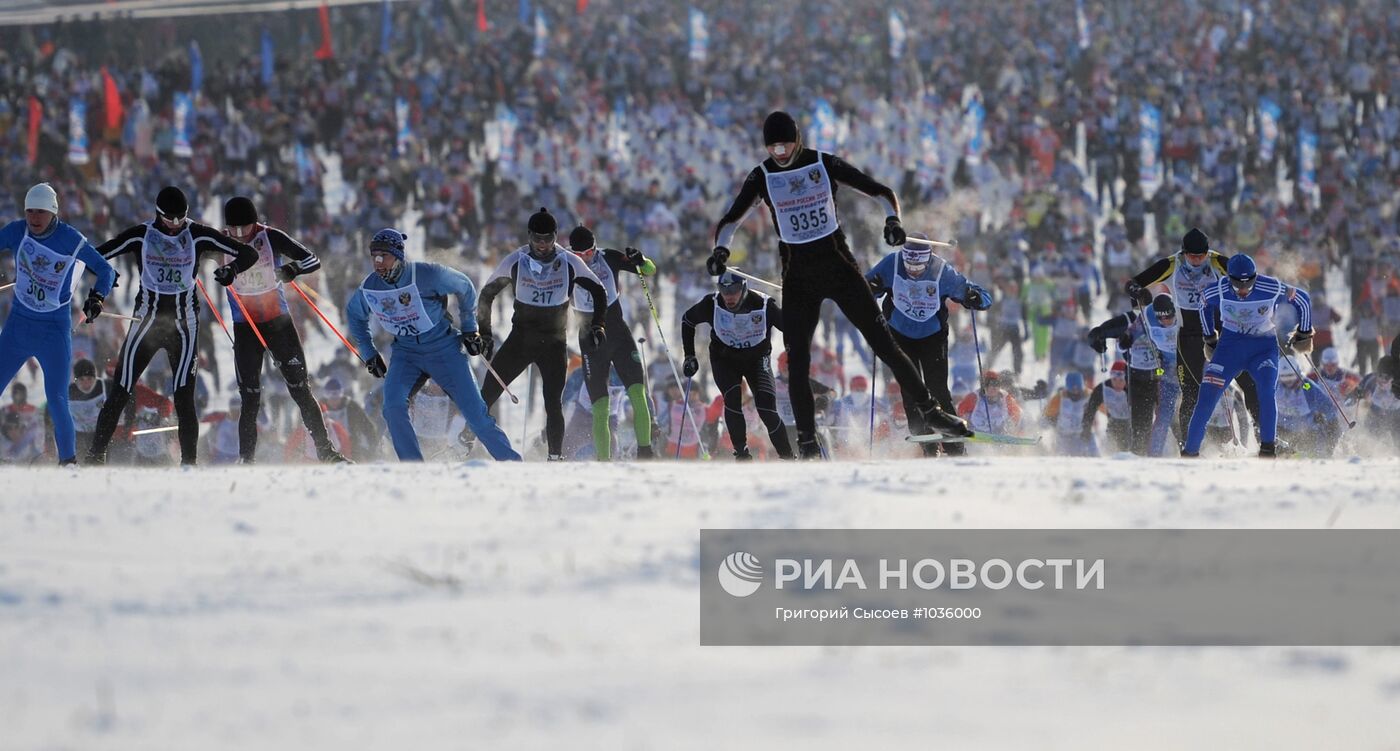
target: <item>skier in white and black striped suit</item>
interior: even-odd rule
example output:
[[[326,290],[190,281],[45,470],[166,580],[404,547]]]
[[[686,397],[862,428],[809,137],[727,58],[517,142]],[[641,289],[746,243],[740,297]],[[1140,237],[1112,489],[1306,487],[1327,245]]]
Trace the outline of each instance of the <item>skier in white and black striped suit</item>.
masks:
[[[229,237],[212,227],[187,220],[188,202],[181,190],[169,185],[160,191],[156,200],[157,217],[150,222],[136,225],[96,248],[107,260],[129,252],[139,252],[140,287],[132,314],[141,319],[132,323],[118,357],[114,387],[100,413],[86,464],[105,464],[107,449],[122,412],[144,370],[158,351],[165,350],[170,360],[174,386],[173,400],[177,417],[182,464],[195,465],[198,434],[194,370],[196,361],[199,302],[196,286],[197,265],[201,249],[236,256],[232,262],[219,267],[213,276],[226,288],[238,274],[254,266],[260,257],[254,248]]]

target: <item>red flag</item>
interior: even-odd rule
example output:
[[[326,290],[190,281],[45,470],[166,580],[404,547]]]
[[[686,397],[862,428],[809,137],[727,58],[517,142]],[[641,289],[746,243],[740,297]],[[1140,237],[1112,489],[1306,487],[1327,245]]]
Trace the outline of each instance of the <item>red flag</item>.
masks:
[[[328,6],[324,0],[318,10],[321,33],[321,44],[315,53],[315,58],[319,60],[325,60],[333,58],[334,56]]]
[[[31,94],[28,104],[29,113],[28,144],[28,163],[32,166],[37,160],[40,130],[43,117],[43,108],[39,99]]]
[[[586,11],[588,4],[588,0],[577,0],[577,10],[578,14],[582,14]]]
[[[488,24],[485,11],[484,0],[477,0],[477,27],[480,32],[486,32],[488,29]]]
[[[114,79],[110,74],[106,66],[102,66],[101,71],[104,83],[104,101],[105,123],[107,129],[120,129],[123,121],[124,111],[120,93]]]

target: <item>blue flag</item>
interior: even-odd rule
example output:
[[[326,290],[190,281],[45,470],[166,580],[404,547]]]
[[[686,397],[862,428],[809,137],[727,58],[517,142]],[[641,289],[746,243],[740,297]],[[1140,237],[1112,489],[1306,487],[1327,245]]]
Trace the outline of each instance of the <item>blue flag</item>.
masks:
[[[903,55],[907,39],[907,30],[904,20],[898,10],[890,9],[888,18],[889,34],[889,47],[891,59],[900,60]]]
[[[521,26],[530,26],[532,15],[532,9],[530,0],[518,0],[518,19]]]
[[[1258,120],[1259,148],[1258,157],[1261,162],[1270,162],[1273,158],[1279,133],[1279,124],[1282,112],[1278,104],[1268,97],[1261,97],[1258,106]]]
[[[708,43],[708,33],[705,13],[691,6],[688,13],[689,59],[696,62],[703,62],[707,59]]]
[[[198,94],[202,88],[203,69],[202,56],[199,45],[197,41],[191,40],[189,48],[189,53],[191,69],[191,93]]]
[[[192,154],[192,135],[194,131],[194,99],[192,94],[188,92],[178,92],[174,95],[173,114],[173,122],[174,138],[173,152],[178,157],[189,158]]]
[[[1305,128],[1299,128],[1297,137],[1298,145],[1298,190],[1316,202],[1318,190],[1316,179],[1316,171],[1318,159],[1318,136],[1316,132]]]
[[[818,98],[813,109],[814,131],[813,136],[813,146],[816,150],[828,152],[834,151],[837,145],[837,122],[836,115],[832,106],[826,99]]]
[[[1160,159],[1161,141],[1161,115],[1158,107],[1146,102],[1140,104],[1139,117],[1139,181],[1146,195],[1151,195],[1164,178],[1163,166]]]
[[[547,20],[542,10],[538,8],[535,10],[533,42],[533,54],[536,59],[541,58],[545,56],[547,50],[548,30]]]
[[[382,5],[382,14],[380,44],[380,51],[381,55],[388,55],[390,50],[393,33],[393,26],[392,13],[389,0],[383,0]]]
[[[395,115],[397,127],[396,152],[401,155],[405,152],[409,142],[414,138],[410,120],[410,106],[408,100],[402,97],[397,97],[395,104]]]
[[[270,34],[267,29],[263,29],[261,36],[261,80],[264,85],[268,86],[272,84],[274,77],[274,51],[273,42]]]
[[[82,165],[89,161],[88,138],[86,127],[87,106],[85,101],[80,97],[75,97],[70,100],[69,119],[69,143],[68,158],[71,164]]]

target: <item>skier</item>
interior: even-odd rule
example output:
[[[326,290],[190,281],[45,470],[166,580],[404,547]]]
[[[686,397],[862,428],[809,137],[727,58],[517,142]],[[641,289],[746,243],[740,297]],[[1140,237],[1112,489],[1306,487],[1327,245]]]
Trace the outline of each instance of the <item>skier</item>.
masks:
[[[591,319],[579,338],[584,353],[602,349],[607,341],[605,322],[610,299],[602,284],[581,258],[557,245],[557,220],[544,207],[528,219],[529,242],[507,255],[489,277],[477,303],[475,321],[483,337],[484,355],[507,385],[533,363],[540,371],[546,419],[546,437],[549,461],[563,461],[564,420],[562,398],[568,363],[566,332],[569,305],[575,286],[581,287],[592,296]],[[512,287],[514,299],[511,333],[496,352],[492,336],[492,307],[496,296],[507,287]],[[489,409],[505,389],[495,378],[487,378],[480,393]],[[617,335],[627,337],[625,330]]]
[[[80,359],[73,365],[73,381],[68,390],[70,410],[76,431],[77,450],[86,452],[91,443],[98,415],[105,401],[108,390],[108,381],[98,378],[95,364],[89,359]]]
[[[740,192],[715,228],[715,247],[706,265],[712,277],[723,274],[730,254],[728,246],[745,216],[760,198],[767,204],[779,238],[785,312],[784,338],[791,361],[791,397],[802,458],[819,458],[822,452],[817,440],[814,395],[809,381],[812,338],[824,299],[832,299],[886,364],[916,408],[911,414],[911,427],[921,432],[936,430],[967,436],[967,424],[940,408],[909,358],[897,347],[848,247],[836,213],[835,196],[838,184],[845,184],[879,201],[887,216],[883,236],[889,246],[900,247],[907,241],[895,192],[836,156],[803,147],[796,123],[789,114],[776,110],[766,118],[762,132],[770,157],[748,173]]]
[[[753,401],[778,455],[785,460],[795,458],[778,409],[774,378],[770,363],[772,328],[785,332],[783,312],[772,298],[748,289],[746,281],[731,271],[725,271],[718,279],[716,292],[705,296],[683,314],[681,328],[684,357],[683,373],[689,379],[699,371],[699,363],[695,356],[695,328],[702,323],[710,325],[709,356],[715,382],[724,400],[724,417],[736,461],[747,461],[753,458],[748,448],[741,385],[745,380],[753,394]]]
[[[969,422],[973,431],[1011,435],[1016,435],[1020,431],[1022,419],[1022,408],[1013,395],[1004,389],[1002,376],[995,371],[989,370],[984,372],[982,394],[974,391],[968,393],[958,405],[958,415]]]
[[[1091,347],[1101,353],[1106,351],[1106,338],[1119,338],[1130,366],[1129,389],[1133,452],[1140,455],[1161,456],[1165,449],[1166,436],[1177,416],[1176,404],[1181,395],[1177,364],[1179,337],[1182,326],[1172,297],[1163,293],[1152,300],[1150,314],[1140,314],[1133,309],[1106,321],[1090,331],[1088,337]]]
[[[1041,422],[1045,425],[1054,425],[1057,451],[1063,456],[1099,456],[1098,446],[1092,430],[1085,430],[1086,421],[1091,425],[1093,412],[1088,408],[1090,400],[1084,377],[1081,373],[1072,371],[1066,374],[1064,387],[1052,395],[1042,414]]]
[[[924,382],[944,412],[955,413],[948,387],[948,309],[942,300],[952,299],[974,311],[987,310],[993,302],[990,293],[969,281],[946,260],[934,254],[929,246],[915,242],[907,242],[902,249],[888,254],[864,275],[877,299],[884,296],[882,309],[897,345],[911,359]],[[964,452],[962,443],[948,443],[941,446],[949,454],[961,456]],[[925,442],[923,449],[926,455],[936,455],[941,444]],[[914,413],[916,405],[911,401],[906,401],[906,414]],[[928,239],[922,233],[909,235],[910,240]]]
[[[48,183],[38,183],[29,189],[24,201],[25,218],[11,222],[0,230],[0,251],[14,252],[16,269],[14,300],[0,335],[0,393],[9,385],[26,361],[35,357],[44,373],[47,408],[54,427],[59,466],[76,464],[76,431],[69,398],[69,375],[73,356],[71,298],[75,276],[86,266],[97,278],[83,303],[84,323],[90,323],[102,313],[104,300],[114,285],[117,274],[81,233],[57,218],[58,208],[57,194]]]
[[[1325,458],[1331,456],[1341,432],[1336,412],[1317,381],[1311,378],[1302,378],[1298,359],[1290,355],[1280,359],[1276,397],[1278,438],[1283,441],[1296,453]]]
[[[462,273],[432,262],[405,262],[404,234],[390,227],[375,233],[369,246],[374,272],[366,276],[346,305],[347,326],[372,376],[385,379],[382,412],[400,461],[423,461],[423,455],[409,416],[409,391],[422,374],[430,377],[446,391],[495,460],[521,460],[486,408],[462,347],[472,356],[485,354],[489,348],[475,326],[476,291],[470,279]],[[394,337],[393,354],[388,367],[375,348],[368,323],[371,314]],[[456,295],[462,331],[453,327],[446,308],[447,295]]]
[[[178,422],[178,438],[182,465],[196,464],[199,424],[195,396],[199,303],[196,291],[199,255],[202,249],[236,257],[213,272],[215,280],[226,287],[233,283],[237,275],[253,267],[259,258],[256,249],[225,235],[214,228],[187,219],[189,205],[182,190],[169,185],[158,191],[155,220],[134,225],[97,248],[107,260],[129,253],[137,253],[140,285],[133,311],[141,320],[132,324],[120,351],[114,386],[100,414],[86,463],[104,464],[111,439],[124,408],[142,374],[158,351],[166,351],[173,376],[173,403]]]
[[[1364,424],[1366,431],[1379,441],[1382,446],[1393,452],[1400,451],[1400,399],[1391,389],[1396,383],[1393,375],[1395,364],[1393,356],[1385,355],[1380,358],[1373,378],[1362,388],[1362,392],[1368,392],[1365,397],[1366,415]]]
[[[281,230],[261,223],[252,200],[244,196],[235,196],[226,202],[223,209],[225,232],[231,237],[256,249],[259,259],[253,267],[240,274],[226,290],[233,325],[236,375],[242,401],[239,422],[239,454],[241,463],[255,462],[258,437],[257,424],[261,402],[261,376],[265,351],[269,351],[286,384],[289,396],[299,409],[320,461],[330,463],[346,462],[345,458],[331,443],[321,409],[309,386],[306,359],[298,333],[291,320],[282,284],[318,270],[321,263],[315,254]]]
[[[634,429],[637,440],[637,458],[644,460],[654,456],[651,444],[651,414],[648,402],[640,353],[624,319],[618,291],[618,272],[625,271],[641,276],[656,274],[656,265],[638,249],[629,247],[622,251],[597,248],[594,234],[588,227],[581,225],[571,231],[569,239],[571,251],[580,257],[604,287],[608,300],[605,325],[616,334],[598,347],[584,347],[591,334],[589,328],[581,327],[579,333],[587,395],[591,403],[592,429],[596,457],[603,462],[611,458],[610,404],[609,391],[610,370],[615,370],[623,384],[632,407]],[[580,286],[573,290],[573,309],[590,315],[594,310],[592,293]]]
[[[1286,301],[1298,314],[1297,328],[1288,339],[1294,352],[1307,353],[1312,349],[1312,331],[1308,294],[1271,277],[1258,275],[1253,258],[1239,253],[1227,263],[1227,276],[1206,290],[1201,318],[1210,360],[1203,374],[1201,395],[1192,414],[1182,457],[1198,456],[1206,425],[1225,387],[1244,371],[1252,373],[1258,390],[1260,457],[1276,457],[1277,412],[1274,393],[1279,369],[1279,346],[1276,338],[1274,316],[1278,307]],[[1217,317],[1221,321],[1217,334]]]
[[[1128,382],[1128,365],[1124,360],[1114,361],[1109,372],[1109,379],[1096,385],[1091,392],[1085,410],[1081,433],[1081,439],[1086,441],[1092,436],[1097,412],[1102,411],[1107,415],[1107,433],[1109,444],[1115,452],[1132,451],[1131,413]]]
[[[1146,309],[1154,297],[1148,288],[1156,284],[1165,284],[1181,313],[1181,331],[1178,337],[1178,380],[1181,385],[1181,398],[1178,411],[1177,428],[1178,435],[1184,433],[1198,399],[1205,360],[1203,344],[1205,333],[1202,320],[1205,292],[1216,285],[1226,274],[1226,256],[1210,248],[1210,240],[1204,232],[1193,227],[1184,235],[1179,252],[1157,260],[1126,283],[1125,288],[1130,298]],[[1259,398],[1251,374],[1243,373],[1239,381],[1257,423]]]

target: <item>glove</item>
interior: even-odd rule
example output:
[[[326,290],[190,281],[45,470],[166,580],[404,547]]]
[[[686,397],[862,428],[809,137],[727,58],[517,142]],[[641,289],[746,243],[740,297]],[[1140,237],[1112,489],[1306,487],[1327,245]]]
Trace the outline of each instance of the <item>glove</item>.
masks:
[[[1049,395],[1049,388],[1048,383],[1043,379],[1039,379],[1036,383],[1029,395],[1029,398],[1036,399],[1042,399]]]
[[[643,254],[639,249],[628,247],[624,249],[624,256],[627,261],[635,267],[640,269],[646,260]]]
[[[1125,284],[1125,290],[1129,296],[1141,306],[1146,307],[1152,304],[1152,296],[1150,292],[1140,284],[1135,281],[1131,280]]]
[[[590,326],[587,336],[587,340],[592,350],[596,350],[600,348],[605,344],[607,340],[605,328],[602,324],[594,324]]]
[[[1089,346],[1096,352],[1100,354],[1105,354],[1107,349],[1107,339],[1100,334],[1091,334],[1088,339]]]
[[[384,378],[387,371],[387,367],[381,356],[377,354],[366,363],[367,370],[374,378]]]
[[[728,248],[722,246],[718,246],[713,249],[711,256],[706,260],[706,268],[708,273],[712,276],[718,276],[724,273],[726,269],[726,262],[730,256],[730,252]]]
[[[90,323],[98,317],[103,311],[104,296],[94,290],[89,293],[82,307],[83,312],[85,316],[83,323]]]
[[[1312,352],[1313,348],[1313,331],[1295,331],[1290,338],[1290,346],[1294,352],[1301,354],[1308,354]]]
[[[683,362],[682,373],[688,378],[694,377],[699,369],[699,364],[697,358],[693,356],[687,356]]]
[[[969,286],[964,295],[964,305],[973,310],[986,310],[990,308],[991,302],[990,295],[986,295],[978,288]]]
[[[227,287],[231,285],[238,273],[232,264],[228,264],[217,268],[214,272],[214,278],[222,286]]]
[[[1204,339],[1203,343],[1204,353],[1207,360],[1208,361],[1212,360],[1218,343],[1218,336],[1212,336]]]
[[[886,221],[883,233],[884,239],[888,246],[901,246],[906,243],[907,237],[900,220],[899,216],[888,216]]]
[[[466,332],[461,335],[461,341],[468,355],[473,356],[481,356],[485,351],[487,346],[479,332]]]
[[[300,269],[295,263],[286,263],[276,269],[275,275],[278,281],[283,283],[290,282],[300,274]]]

